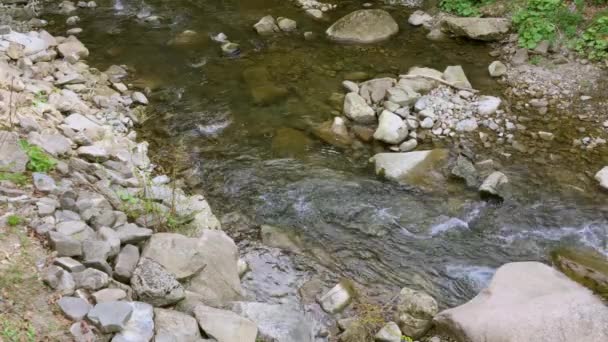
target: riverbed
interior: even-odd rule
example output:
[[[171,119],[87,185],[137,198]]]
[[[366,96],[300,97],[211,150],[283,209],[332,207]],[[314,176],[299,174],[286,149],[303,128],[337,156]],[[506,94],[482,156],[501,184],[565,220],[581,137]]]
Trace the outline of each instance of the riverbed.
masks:
[[[533,154],[513,154],[509,157],[488,148],[475,151],[483,157],[496,160],[510,179],[513,194],[501,204],[482,201],[476,192],[453,180],[432,189],[391,183],[376,176],[368,160],[379,148],[363,144],[357,149],[329,145],[313,134],[312,127],[341,113],[341,104],[332,99],[332,93],[343,94],[341,83],[345,78],[397,75],[416,65],[442,70],[449,65],[462,65],[474,87],[484,94],[500,96],[504,88],[487,74],[487,66],[493,59],[486,44],[457,40],[433,42],[425,38],[426,31],[408,26],[407,17],[414,10],[402,6],[373,3],[373,7],[387,9],[399,23],[400,33],[388,41],[368,46],[342,45],[326,41],[323,31],[340,16],[362,7],[362,2],[344,1],[322,21],[315,21],[289,1],[238,1],[234,0],[121,2],[100,2],[97,9],[78,11],[84,31],[79,37],[91,51],[90,64],[102,70],[113,64],[126,64],[133,72],[130,84],[151,90],[149,117],[140,128],[140,137],[149,141],[158,161],[169,160],[178,151],[184,155],[183,164],[195,169],[200,185],[218,217],[229,214],[246,223],[240,242],[254,250],[253,240],[261,223],[278,226],[301,239],[301,255],[290,261],[283,255],[274,255],[286,267],[284,284],[275,284],[274,289],[251,290],[261,296],[282,286],[293,289],[315,276],[328,284],[343,277],[350,278],[372,297],[388,298],[404,286],[423,289],[436,297],[443,307],[457,305],[471,298],[487,284],[497,266],[510,261],[536,260],[547,261],[549,251],[562,244],[586,246],[607,254],[608,208],[605,195],[589,177],[608,161],[601,149],[593,153],[571,152],[571,133],[575,126],[594,124],[560,120],[558,125],[541,120],[526,124],[532,129],[553,126],[557,137],[550,147]],[[261,38],[251,26],[267,14],[296,19],[298,31]],[[252,95],[251,73],[264,74],[268,84],[281,89],[281,95],[261,102]],[[223,57],[219,44],[209,38],[222,32],[241,47],[240,57]],[[50,33],[58,34],[67,28],[58,15]],[[262,267],[270,256],[258,253],[252,261]],[[185,43],[178,38],[185,29],[197,34]],[[314,32],[315,38],[306,41],[304,31]],[[450,141],[440,141],[436,145],[451,148]],[[262,282],[254,274],[248,278],[251,283]],[[160,20],[145,20],[155,14]]]

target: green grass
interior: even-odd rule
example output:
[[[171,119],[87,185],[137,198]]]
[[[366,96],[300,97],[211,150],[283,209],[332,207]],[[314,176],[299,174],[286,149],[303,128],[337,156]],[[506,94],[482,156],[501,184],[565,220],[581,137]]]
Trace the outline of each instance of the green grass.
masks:
[[[44,152],[40,147],[31,144],[25,140],[20,140],[19,143],[21,148],[25,152],[29,159],[27,166],[30,171],[37,172],[41,172],[46,173],[54,169],[57,164],[57,161]]]
[[[16,215],[10,215],[7,219],[7,223],[9,226],[14,227],[20,225],[23,221],[23,220],[20,216]]]
[[[27,176],[22,173],[16,172],[18,173],[6,172],[0,172],[0,181],[9,181],[13,183],[18,186],[23,186],[29,183],[29,179]]]

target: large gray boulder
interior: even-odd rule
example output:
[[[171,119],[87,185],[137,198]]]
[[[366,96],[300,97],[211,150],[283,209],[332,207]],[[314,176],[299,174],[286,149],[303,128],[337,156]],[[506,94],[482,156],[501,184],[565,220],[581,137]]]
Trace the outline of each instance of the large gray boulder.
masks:
[[[353,12],[343,17],[337,21],[327,29],[326,33],[329,39],[336,41],[350,43],[372,43],[385,40],[398,32],[399,28],[397,23],[388,12],[378,9],[365,9]]]
[[[202,305],[198,305],[194,310],[195,316],[200,326],[209,337],[213,338],[219,342],[255,342],[258,330],[256,324],[248,319],[242,317],[230,311],[222,310]]]
[[[179,280],[183,280],[189,278],[206,267],[205,252],[197,238],[190,238],[180,234],[168,233],[158,233],[151,236],[143,249],[142,256],[156,261],[159,263]]]
[[[289,342],[293,341],[304,342],[311,342],[315,341],[315,332],[313,322],[300,311],[296,307],[285,304],[273,304],[250,302],[239,302],[234,304],[233,311],[244,317],[249,319],[255,323],[259,330],[259,335],[262,339],[279,342]]]
[[[229,302],[241,300],[243,295],[243,290],[240,283],[237,264],[238,260],[238,250],[233,240],[222,231],[214,230],[203,230],[201,237],[197,240],[197,246],[200,258],[204,265],[202,269],[192,277],[186,289],[202,296],[204,304],[215,306],[222,306]]]
[[[442,30],[444,31],[460,37],[465,37],[476,40],[489,41],[494,41],[502,39],[509,32],[511,24],[510,20],[503,18],[476,18],[454,17],[448,17],[443,20],[442,25]]]
[[[198,342],[202,338],[200,333],[198,324],[195,318],[189,315],[177,311],[159,308],[154,308],[154,318],[155,340],[157,342]]]
[[[518,342],[525,341],[544,342],[567,341],[608,341],[608,307],[587,289],[569,279],[557,270],[538,262],[519,262],[505,264],[497,270],[489,286],[470,301],[460,306],[442,312],[435,316],[434,321],[435,325],[461,342]]]

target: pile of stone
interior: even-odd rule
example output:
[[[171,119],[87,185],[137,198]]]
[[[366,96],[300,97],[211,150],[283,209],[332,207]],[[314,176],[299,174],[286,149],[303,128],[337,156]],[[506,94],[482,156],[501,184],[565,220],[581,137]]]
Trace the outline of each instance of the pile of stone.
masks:
[[[153,176],[155,166],[149,161],[146,142],[137,142],[133,126],[141,119],[148,101],[143,93],[128,88],[126,68],[114,65],[102,73],[84,62],[90,51],[75,37],[54,37],[45,31],[22,33],[9,30],[0,35],[0,119],[10,130],[0,130],[0,166],[3,172],[26,174],[29,158],[21,145],[23,140],[32,146],[37,146],[57,163],[50,172],[31,172],[31,184],[20,187],[8,181],[1,181],[0,201],[8,204],[8,211],[22,214],[31,229],[48,243],[53,252],[41,271],[43,281],[62,296],[57,303],[62,313],[73,323],[70,329],[75,341],[111,340],[116,341],[197,341],[209,338],[218,341],[254,342],[258,338],[286,340],[287,336],[296,336],[298,341],[313,341],[317,329],[302,312],[286,305],[245,302],[240,277],[247,270],[232,239],[225,234],[204,197],[200,195],[189,195],[165,175]],[[170,218],[180,223],[191,235],[156,232],[167,227]]]

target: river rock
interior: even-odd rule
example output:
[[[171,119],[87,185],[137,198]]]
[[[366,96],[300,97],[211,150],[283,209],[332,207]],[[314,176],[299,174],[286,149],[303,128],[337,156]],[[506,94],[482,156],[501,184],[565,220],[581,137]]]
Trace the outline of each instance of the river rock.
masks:
[[[269,225],[262,225],[260,229],[262,241],[264,245],[268,246],[282,249],[296,253],[301,253],[301,247],[302,243],[300,237],[294,230],[288,231],[285,229]]]
[[[418,144],[416,139],[410,139],[406,141],[399,145],[399,151],[404,152],[409,152],[415,149],[416,148]]]
[[[494,41],[502,39],[509,31],[511,25],[510,20],[502,18],[476,18],[454,17],[447,17],[442,22],[442,29],[456,36],[465,37],[476,40],[489,41]]]
[[[504,187],[508,184],[508,180],[507,176],[503,173],[498,171],[494,171],[485,179],[479,189],[480,194],[483,196],[498,197],[504,199],[505,196],[504,191]]]
[[[373,43],[387,39],[398,32],[399,28],[398,25],[389,13],[383,10],[377,9],[363,9],[351,13],[343,17],[337,21],[327,29],[326,33],[330,40],[349,43]]]
[[[386,96],[388,89],[392,88],[396,84],[396,80],[392,78],[380,78],[378,79],[374,79],[364,82],[360,84],[360,95],[365,99],[367,103],[378,103],[384,100]]]
[[[58,256],[73,257],[82,255],[82,246],[80,241],[72,237],[63,234],[58,232],[51,231],[49,234],[49,241],[52,248],[56,251]]]
[[[288,18],[279,17],[277,20],[278,27],[284,32],[291,32],[297,29],[297,25],[296,21],[293,20]]]
[[[0,131],[0,139],[3,143],[0,149],[0,170],[8,172],[24,172],[29,159],[23,150],[19,145],[19,137],[15,132]]]
[[[343,110],[345,115],[352,120],[364,124],[370,124],[376,121],[375,111],[366,103],[365,99],[355,92],[351,92],[346,95],[344,101],[344,106]]]
[[[254,322],[258,328],[258,338],[270,341],[283,342],[297,341],[300,342],[315,342],[315,331],[313,322],[295,307],[285,304],[273,304],[249,302],[239,302],[233,305],[233,311],[246,318]]]
[[[429,78],[443,79],[443,73],[437,70],[431,68],[421,67],[413,67],[408,70],[407,77],[400,79],[398,85],[403,88],[409,88],[416,92],[422,93],[426,93],[435,88],[439,83],[436,81]],[[422,76],[418,77],[413,78],[413,76]]]
[[[197,305],[194,310],[194,314],[200,326],[209,337],[213,338],[219,342],[255,342],[258,330],[255,323],[230,311],[222,310],[202,305]]]
[[[127,302],[132,308],[132,313],[121,332],[117,334],[113,337],[112,342],[131,342],[150,341],[154,335],[154,319],[153,321],[154,313],[153,308],[150,304],[141,302]]]
[[[127,299],[127,294],[125,290],[117,288],[106,288],[93,293],[91,295],[95,300],[96,303],[101,303],[119,301]]]
[[[388,322],[375,336],[375,342],[402,342],[402,333],[398,325],[394,322]]]
[[[125,302],[113,301],[115,302],[109,302],[97,304],[92,310],[90,310],[87,316],[89,320],[99,327],[102,332],[107,333],[118,332],[122,330],[131,316],[133,309],[129,303]]]
[[[427,13],[421,10],[416,10],[409,16],[408,21],[409,24],[415,26],[430,25],[430,23],[433,19],[433,17]]]
[[[599,182],[600,187],[604,189],[604,190],[608,190],[608,166],[605,166],[599,171],[595,174],[595,180]]]
[[[323,310],[331,314],[337,313],[342,311],[349,305],[353,298],[355,294],[355,289],[352,283],[348,280],[343,280],[322,296],[319,300],[319,302]]]
[[[232,301],[236,301],[241,299],[243,295],[243,290],[241,286],[237,267],[238,251],[234,241],[223,232],[216,230],[203,230],[202,234],[198,242],[198,250],[206,266],[196,274],[195,273],[186,289],[202,296],[205,304],[209,305],[220,306]]]
[[[469,159],[464,156],[459,155],[454,166],[451,171],[452,175],[465,180],[467,186],[473,188],[478,187],[478,173],[473,164]]]
[[[432,325],[433,316],[437,314],[438,310],[438,305],[434,298],[423,292],[414,290],[407,288],[403,288],[399,293],[395,318],[402,333],[405,335],[415,339],[422,337],[428,331]]]
[[[429,150],[400,153],[381,153],[374,155],[370,160],[375,163],[376,173],[396,182],[406,182],[417,175],[424,175],[430,170],[434,168],[438,162],[444,162],[447,156],[447,151],[442,149],[436,149],[434,150]]]
[[[140,257],[138,247],[131,245],[125,245],[122,249],[116,258],[114,271],[113,275],[116,279],[124,282],[129,280],[131,277]]]
[[[84,318],[91,309],[92,307],[88,302],[83,299],[75,297],[71,297],[65,296],[60,299],[57,303],[64,314],[69,319],[74,321],[78,321]]]
[[[148,258],[141,258],[131,277],[131,284],[134,291],[140,300],[151,304],[155,306],[164,306],[173,304],[184,298],[184,288],[175,278],[172,274],[167,271],[160,263]]]
[[[144,248],[142,253],[142,257],[152,259],[159,263],[179,280],[183,280],[191,277],[206,266],[205,254],[197,238],[189,238],[181,234],[167,233],[158,233],[151,236]]]
[[[413,89],[406,85],[400,85],[400,86],[388,89],[387,92],[388,101],[395,103],[402,107],[408,107],[412,105],[420,98],[420,94],[414,91]]]
[[[159,308],[154,308],[154,320],[155,342],[199,342],[202,338],[200,333],[198,324],[195,318],[189,315],[177,311]]]
[[[374,139],[383,141],[389,144],[399,144],[407,137],[408,133],[407,125],[406,125],[401,117],[393,113],[386,110],[383,110],[379,118],[379,124],[377,129],[374,134]]]
[[[517,262],[506,264],[498,268],[489,286],[468,302],[460,306],[443,311],[434,317],[434,322],[437,327],[455,337],[460,341],[481,342],[490,342],[507,341],[511,342],[528,341],[543,342],[566,341],[608,341],[608,307],[587,289],[569,279],[555,269],[538,262]]]
[[[276,32],[279,32],[280,30],[275,21],[274,17],[273,17],[269,15],[262,18],[253,26],[257,33],[261,35],[267,35],[272,34]]]
[[[448,82],[456,86],[461,87],[468,88],[472,88],[471,84],[467,78],[465,72],[461,66],[448,66],[444,71],[443,78]]]
[[[489,65],[488,69],[490,76],[495,77],[499,77],[505,75],[507,71],[507,67],[500,61],[494,61]]]
[[[95,291],[103,288],[107,286],[109,282],[109,276],[105,273],[99,270],[91,268],[88,268],[81,272],[73,273],[73,277],[77,288],[83,288],[87,290]]]
[[[61,56],[67,58],[74,58],[77,60],[85,58],[89,56],[89,51],[75,36],[70,36],[58,45],[57,49]]]
[[[486,116],[494,114],[499,107],[501,103],[501,99],[497,97],[491,96],[483,96],[479,98],[478,103],[478,113],[481,115]]]
[[[605,256],[593,250],[587,249],[581,249],[567,248],[563,247],[552,251],[551,255],[553,263],[556,267],[573,280],[585,286],[604,298],[608,300],[608,258]]]

